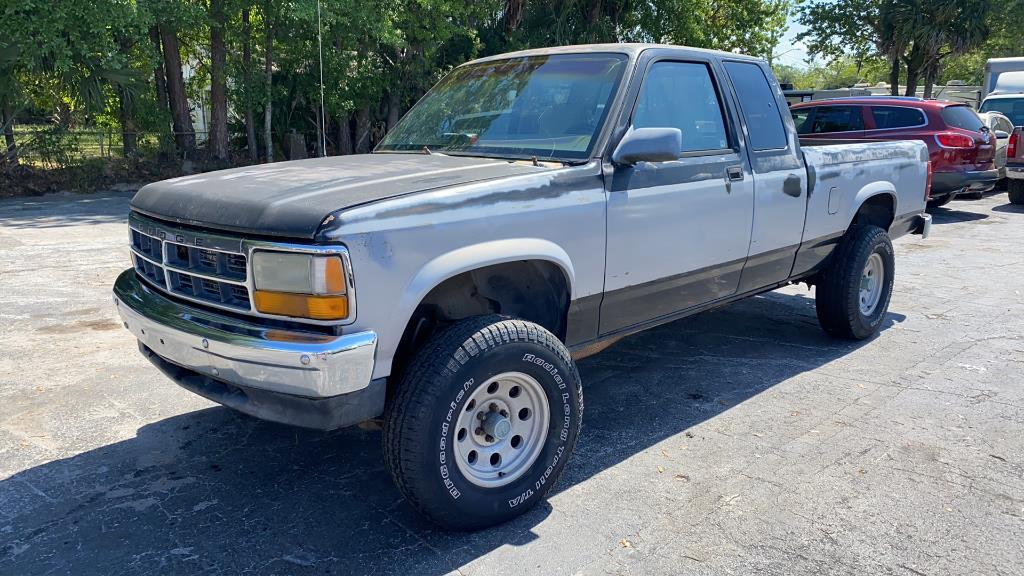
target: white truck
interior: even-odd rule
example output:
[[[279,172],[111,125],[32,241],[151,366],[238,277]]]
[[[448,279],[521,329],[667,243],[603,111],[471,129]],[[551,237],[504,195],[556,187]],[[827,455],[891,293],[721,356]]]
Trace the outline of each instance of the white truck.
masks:
[[[115,281],[114,303],[141,350],[163,373],[188,390],[257,418],[327,430],[383,416],[384,457],[401,492],[422,513],[445,528],[474,529],[516,517],[542,499],[565,468],[581,430],[582,388],[574,361],[628,334],[799,281],[815,285],[820,325],[835,337],[861,339],[875,335],[886,315],[894,280],[893,236],[927,232],[928,151],[920,141],[801,146],[781,91],[767,63],[741,55],[663,45],[615,44],[533,50],[485,58],[460,66],[430,90],[371,154],[268,164],[178,178],[147,185],[132,200],[129,222],[133,265]]]

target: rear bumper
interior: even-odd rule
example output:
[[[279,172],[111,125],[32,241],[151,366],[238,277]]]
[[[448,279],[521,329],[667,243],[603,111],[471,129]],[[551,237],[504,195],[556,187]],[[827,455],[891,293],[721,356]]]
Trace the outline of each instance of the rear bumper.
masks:
[[[1024,180],[1024,165],[1007,165],[1005,168],[1005,176],[1009,179],[1019,180]]]
[[[263,419],[312,428],[336,428],[377,416],[384,410],[384,381],[371,381],[377,337],[372,331],[337,336],[277,329],[182,304],[152,290],[138,280],[132,268],[119,275],[114,287],[114,301],[125,327],[134,334],[144,355],[175,382],[193,392],[230,407]]]
[[[937,172],[933,173],[931,198],[941,198],[951,194],[957,194],[963,192],[981,192],[988,191],[994,188],[999,178],[999,169],[990,170],[947,172]]]
[[[923,238],[928,238],[930,234],[932,222],[932,216],[927,213],[921,213],[917,214],[906,214],[896,218],[890,227],[889,232],[890,237],[895,239],[904,235],[909,234],[922,235]]]

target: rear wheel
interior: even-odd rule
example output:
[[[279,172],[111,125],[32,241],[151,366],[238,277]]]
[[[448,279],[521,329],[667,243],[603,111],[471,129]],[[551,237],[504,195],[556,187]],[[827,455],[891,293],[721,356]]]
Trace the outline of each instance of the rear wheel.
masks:
[[[816,310],[820,325],[829,334],[840,338],[863,339],[874,335],[880,328],[888,309],[894,280],[894,252],[890,239],[884,230],[875,226],[858,226],[847,233],[837,249],[829,266],[822,274],[816,288]]]
[[[1007,180],[1007,185],[1009,201],[1014,204],[1024,204],[1024,180]]]
[[[411,504],[432,521],[448,529],[478,529],[509,520],[536,505],[557,481],[574,449],[582,419],[582,395],[579,376],[566,348],[553,334],[536,324],[494,315],[461,320],[432,337],[411,362],[387,408],[384,436],[385,461],[398,487]]]

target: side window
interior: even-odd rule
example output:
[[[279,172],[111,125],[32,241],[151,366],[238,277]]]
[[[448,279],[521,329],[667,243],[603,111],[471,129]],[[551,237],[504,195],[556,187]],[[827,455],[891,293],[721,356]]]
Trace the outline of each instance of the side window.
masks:
[[[883,129],[921,126],[926,124],[926,119],[922,111],[914,108],[889,106],[874,106],[870,108],[876,129]]]
[[[996,117],[996,130],[1000,130],[1005,132],[1008,134],[1012,133],[1014,129],[1013,125],[1007,120],[1001,117]]]
[[[748,130],[752,148],[757,151],[786,148],[788,144],[787,136],[775,95],[766,76],[758,64],[737,62],[726,62],[724,66],[733,83]]]
[[[790,111],[796,127],[797,133],[802,135],[810,133],[811,126],[808,121],[814,108],[805,108]]]
[[[809,133],[827,133],[856,131],[863,130],[863,121],[860,108],[852,106],[821,106],[816,109],[813,124],[810,128]]]
[[[705,64],[664,61],[658,61],[651,66],[644,81],[634,114],[633,126],[637,128],[647,127],[678,128],[682,133],[682,152],[728,149],[728,144],[721,106],[708,68]]]

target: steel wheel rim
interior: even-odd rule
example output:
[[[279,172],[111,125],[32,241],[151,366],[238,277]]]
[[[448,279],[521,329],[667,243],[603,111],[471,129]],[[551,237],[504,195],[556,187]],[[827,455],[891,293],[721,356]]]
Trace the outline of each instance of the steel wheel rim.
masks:
[[[881,298],[883,284],[885,277],[884,264],[881,255],[877,253],[872,253],[865,264],[861,279],[859,293],[859,307],[862,314],[866,316],[871,315],[875,310]]]
[[[454,432],[455,461],[458,469],[469,482],[485,488],[497,488],[513,482],[520,478],[537,459],[544,446],[549,428],[550,411],[547,395],[539,382],[529,375],[519,372],[507,372],[495,376],[480,384],[472,393],[460,413]]]

